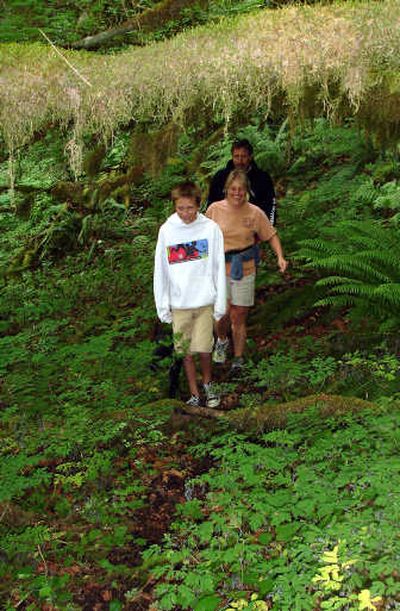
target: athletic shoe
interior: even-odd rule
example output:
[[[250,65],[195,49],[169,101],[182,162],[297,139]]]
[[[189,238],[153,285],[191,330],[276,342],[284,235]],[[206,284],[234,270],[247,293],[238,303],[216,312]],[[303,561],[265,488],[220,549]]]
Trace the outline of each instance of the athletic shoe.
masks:
[[[217,339],[215,343],[213,354],[213,362],[221,364],[225,363],[226,359],[227,349],[228,349],[229,341],[228,339],[222,340],[218,338]]]
[[[244,369],[244,358],[242,357],[235,357],[233,361],[229,372],[229,376],[230,378],[234,378],[238,377],[243,373]]]
[[[221,401],[220,395],[216,392],[215,388],[212,382],[207,383],[209,384],[204,384],[204,390],[206,397],[206,406],[209,408],[215,408],[219,406]]]
[[[186,401],[186,405],[193,407],[201,407],[201,400],[199,396],[193,395]]]

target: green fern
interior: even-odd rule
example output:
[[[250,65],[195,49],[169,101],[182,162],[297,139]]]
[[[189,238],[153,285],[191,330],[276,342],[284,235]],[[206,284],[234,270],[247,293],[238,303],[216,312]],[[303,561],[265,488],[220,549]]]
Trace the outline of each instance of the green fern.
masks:
[[[320,306],[357,307],[361,313],[372,315],[380,319],[400,319],[400,253],[399,246],[400,230],[392,225],[387,226],[380,222],[368,220],[366,221],[342,221],[334,227],[323,228],[321,237],[314,240],[304,240],[296,256],[306,261],[306,266],[320,271],[325,276],[316,282],[316,286],[326,290],[327,294],[316,303]]]

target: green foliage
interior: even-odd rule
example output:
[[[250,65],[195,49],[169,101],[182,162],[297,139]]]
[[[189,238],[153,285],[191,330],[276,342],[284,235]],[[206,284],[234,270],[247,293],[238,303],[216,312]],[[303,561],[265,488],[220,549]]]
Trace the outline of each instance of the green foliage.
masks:
[[[105,560],[114,546],[129,544],[125,518],[142,506],[145,488],[139,478],[132,476],[132,464],[136,461],[138,448],[161,447],[165,439],[163,429],[172,408],[159,406],[149,413],[141,407],[158,396],[167,364],[160,365],[160,379],[156,382],[149,369],[154,347],[148,338],[153,320],[152,301],[148,289],[152,271],[152,243],[137,245],[129,243],[115,246],[89,262],[67,257],[62,268],[44,264],[40,271],[24,273],[21,278],[10,281],[1,292],[3,326],[1,339],[2,412],[0,420],[2,488],[1,493],[2,515],[0,534],[6,561],[4,584],[0,589],[0,598],[5,605],[13,594],[20,600],[36,601],[45,598],[62,608],[67,600],[62,593],[67,579],[40,576],[35,570],[42,557],[62,565],[65,561],[96,563]],[[99,535],[94,539],[84,538],[89,526],[96,526]],[[67,531],[59,536],[57,520],[65,521]],[[145,310],[132,309],[137,299]],[[72,519],[77,529],[71,531],[68,524]],[[140,464],[143,473],[146,469],[145,463]]]
[[[117,135],[108,151],[90,142],[92,154],[78,183],[71,183],[62,161],[62,146],[48,138],[49,156],[38,141],[19,159],[14,203],[3,192],[0,204],[9,210],[1,218],[2,260],[6,264],[25,238],[42,234],[41,267],[8,278],[0,293],[0,351],[1,403],[0,426],[1,515],[0,600],[3,605],[73,607],[92,577],[103,591],[121,598],[109,601],[110,609],[137,605],[141,594],[155,584],[155,604],[161,609],[267,608],[288,609],[336,608],[340,599],[367,609],[377,595],[393,606],[398,590],[396,567],[399,543],[391,535],[398,521],[398,354],[390,343],[367,348],[333,349],[344,335],[315,340],[314,335],[302,337],[315,312],[311,306],[325,286],[315,289],[298,264],[287,284],[282,283],[265,263],[259,274],[259,298],[266,302],[253,313],[258,332],[251,330],[253,364],[241,384],[221,383],[221,391],[247,408],[230,415],[233,427],[243,411],[249,431],[255,416],[282,412],[272,432],[249,435],[228,432],[228,424],[206,423],[170,413],[178,403],[158,398],[166,394],[168,358],[152,367],[154,310],[151,291],[153,249],[158,226],[170,214],[169,190],[185,177],[204,179],[227,160],[233,131],[252,140],[260,164],[277,174],[281,196],[279,228],[286,251],[295,248],[300,238],[318,237],[320,242],[345,244],[345,236],[325,238],[324,226],[334,227],[338,216],[365,218],[363,229],[351,242],[350,251],[357,254],[365,233],[396,232],[396,222],[378,223],[374,203],[381,195],[385,202],[384,215],[391,216],[387,197],[396,199],[396,163],[383,157],[372,163],[374,153],[351,125],[333,128],[322,120],[302,133],[264,124],[256,117],[248,127],[233,127],[217,146],[209,146],[206,125],[178,135],[168,152],[151,160],[138,146],[134,163],[130,134]],[[161,507],[159,516],[172,515],[177,499],[176,516],[163,541],[154,547],[132,533],[148,512],[151,497],[157,507],[162,490],[171,504]],[[182,482],[184,489],[176,497],[158,470],[160,464],[173,465],[173,477],[192,458],[203,457],[200,478]],[[397,269],[394,264],[397,241],[392,241],[392,258],[377,265],[372,279],[379,282]],[[336,575],[324,559],[339,544],[337,563],[342,591],[329,589]],[[379,398],[380,409],[361,413],[353,396]],[[320,391],[339,392],[352,397],[332,397],[328,402],[298,397]],[[65,254],[55,238],[61,232],[74,239],[74,252]],[[142,162],[146,170],[128,184],[129,164]],[[146,548],[143,566],[135,568],[132,556]],[[321,314],[317,321],[324,333],[330,330]],[[187,426],[190,432],[182,447],[177,444]],[[312,404],[314,409],[302,415],[290,415]],[[273,404],[281,397],[293,399],[290,404]],[[190,443],[202,437],[202,445],[193,450]],[[28,198],[20,185],[35,189]],[[70,228],[63,223],[77,219]]]
[[[125,163],[129,139],[127,135],[116,138],[113,146],[95,162],[94,158],[99,148],[95,149],[91,158],[84,163],[88,173],[81,176],[82,183],[70,183],[61,142],[51,131],[47,136],[26,149],[24,157],[19,160],[15,172],[14,196],[11,191],[3,195],[3,205],[8,207],[0,222],[2,232],[0,261],[2,274],[8,277],[29,268],[36,267],[46,261],[60,259],[82,247],[86,249],[88,260],[104,251],[110,257],[114,241],[129,238],[134,228],[129,205],[131,187],[129,175],[125,173],[118,174],[114,171]],[[6,182],[6,162],[4,162],[2,175]],[[97,167],[98,174],[92,175],[93,167]]]
[[[335,373],[337,368],[337,364],[334,358],[317,356],[300,360],[298,355],[292,351],[287,354],[281,352],[277,352],[269,358],[261,360],[256,367],[252,368],[250,375],[258,387],[270,389],[281,395],[288,401],[295,393],[296,397],[305,392],[310,394],[309,390],[318,391],[327,386],[328,379],[332,377]]]
[[[358,316],[366,316],[372,313],[380,320],[396,324],[400,303],[400,286],[398,282],[400,267],[400,260],[397,247],[399,236],[398,227],[384,226],[376,222],[339,221],[334,227],[326,227],[321,230],[321,237],[313,240],[304,240],[298,254],[301,258],[306,259],[308,267],[313,267],[329,275],[318,281],[317,285],[327,287],[329,296],[319,301],[317,305],[357,305]]]
[[[400,186],[397,181],[390,181],[382,186],[382,189],[377,194],[374,204],[374,209],[385,212],[390,214],[391,221],[398,224],[400,220]]]
[[[394,493],[398,484],[384,476],[388,468],[393,473],[393,451],[398,442],[395,425],[400,413],[397,408],[384,412],[347,415],[340,421],[334,418],[323,421],[314,414],[292,415],[286,431],[269,433],[255,440],[239,434],[221,435],[198,448],[199,453],[214,456],[216,466],[192,483],[197,487],[202,486],[207,492],[199,504],[204,516],[202,523],[198,510],[181,514],[171,534],[165,538],[163,546],[154,546],[144,553],[145,563],[151,563],[153,575],[164,580],[157,588],[160,609],[191,608],[215,591],[229,598],[235,591],[262,592],[261,600],[268,596],[283,611],[295,608],[312,609],[321,594],[333,604],[325,569],[320,568],[320,557],[327,559],[329,550],[340,541],[346,542],[346,558],[337,562],[337,573],[332,559],[329,570],[334,583],[340,584],[341,595],[350,601],[367,599],[364,590],[370,590],[372,598],[379,594],[390,600],[395,593],[391,576],[399,544],[389,535],[397,519],[398,508],[385,504],[385,495]],[[369,560],[380,556],[385,548],[385,559],[379,568]]]
[[[376,400],[385,397],[396,397],[400,364],[398,356],[391,353],[387,345],[383,344],[372,349],[349,352],[342,354],[326,355],[330,348],[330,342],[317,342],[311,337],[306,336],[296,341],[295,348],[292,344],[283,350],[277,350],[272,354],[259,359],[247,367],[247,374],[261,394],[247,395],[241,398],[241,405],[257,408],[263,399],[291,401],[296,398],[322,392],[354,396]]]
[[[0,37],[3,42],[23,42],[39,40],[43,40],[37,28],[43,29],[50,38],[56,43],[65,45],[88,35],[117,25],[121,19],[136,18],[143,10],[155,3],[148,0],[142,0],[138,2],[118,0],[99,0],[95,2],[83,1],[78,4],[66,2],[35,0],[10,0],[4,7],[0,30]]]

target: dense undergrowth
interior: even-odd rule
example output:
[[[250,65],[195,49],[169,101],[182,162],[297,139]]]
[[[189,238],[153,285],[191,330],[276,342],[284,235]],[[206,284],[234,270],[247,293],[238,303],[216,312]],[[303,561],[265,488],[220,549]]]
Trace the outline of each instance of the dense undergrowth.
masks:
[[[384,608],[395,608],[399,575],[393,563],[400,551],[398,538],[393,536],[399,517],[398,481],[388,481],[387,471],[396,471],[399,415],[398,409],[344,415],[340,420],[334,417],[321,421],[321,415],[309,412],[289,418],[285,431],[275,431],[253,437],[228,433],[198,447],[197,452],[213,457],[217,465],[207,473],[189,482],[195,495],[178,507],[178,516],[163,544],[150,547],[143,555],[155,578],[163,578],[155,590],[162,609],[217,609],[229,599],[247,598],[249,591],[255,591],[266,604],[255,603],[249,608],[274,608],[282,610],[327,608],[332,609],[369,608],[361,606],[362,592],[368,590],[385,598]]]
[[[205,192],[208,176],[229,157],[229,136],[207,140],[194,128],[176,137],[168,152],[143,148],[140,160],[128,132],[117,137],[111,150],[93,149],[79,183],[74,183],[65,159],[63,142],[52,131],[25,149],[15,168],[15,194],[7,190],[8,163],[4,155],[0,170],[0,218],[2,275],[0,337],[1,412],[0,601],[5,609],[186,609],[207,610],[232,608],[275,609],[399,609],[398,579],[399,540],[394,531],[399,520],[398,439],[399,410],[398,273],[399,163],[394,154],[382,152],[350,123],[334,128],[322,120],[294,133],[286,125],[265,125],[257,119],[239,132],[252,140],[259,163],[272,171],[279,195],[279,231],[291,264],[290,274],[281,280],[269,255],[258,272],[258,304],[250,320],[249,363],[244,381],[226,381],[224,370],[216,372],[230,419],[206,422],[175,414],[179,402],[167,400],[169,355],[160,360],[154,353],[157,329],[151,291],[153,249],[158,225],[171,212],[167,193],[183,176],[197,179]],[[320,392],[332,397],[329,415],[319,415]],[[268,412],[281,409],[282,421],[268,422]],[[354,397],[371,401],[355,411]],[[285,401],[298,413],[286,415]],[[250,413],[258,414],[253,428]]]

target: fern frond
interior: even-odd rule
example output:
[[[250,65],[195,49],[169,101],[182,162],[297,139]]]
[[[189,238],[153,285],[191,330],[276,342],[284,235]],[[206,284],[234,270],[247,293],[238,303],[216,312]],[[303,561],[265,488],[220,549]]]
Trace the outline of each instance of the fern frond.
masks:
[[[370,265],[359,257],[352,254],[347,255],[336,255],[313,261],[311,266],[326,271],[335,271],[347,277],[357,278],[361,280],[372,281],[374,280],[379,283],[386,282],[390,280],[387,275],[382,273]]]
[[[347,278],[340,276],[327,276],[316,281],[316,286],[329,287],[333,287],[340,284],[349,283],[349,284],[355,282],[355,280],[353,279]]]
[[[315,304],[316,307],[322,306],[328,306],[341,308],[346,307],[352,307],[355,303],[355,299],[348,295],[329,295],[319,300]]]
[[[380,286],[375,289],[375,293],[377,297],[382,299],[387,302],[399,308],[399,314],[400,312],[400,283],[389,283]]]
[[[399,228],[385,225],[381,222],[368,220],[364,221],[345,220],[334,226],[324,227],[321,232],[322,236],[315,239],[302,241],[297,255],[307,261],[306,267],[315,269],[328,275],[316,282],[316,286],[327,289],[328,294],[317,302],[316,305],[346,307],[356,307],[358,312],[377,316],[383,318],[390,316],[397,320],[400,316],[400,286],[398,282],[400,275],[400,252],[399,248],[400,234]]]
[[[348,306],[357,304],[365,308],[366,313],[379,312],[381,316],[389,313],[389,312],[398,316],[400,312],[400,284],[384,284],[377,287],[376,286],[346,279],[341,279],[336,277],[334,280],[335,284],[330,287],[330,294],[326,297],[318,301],[316,305],[344,305]]]
[[[335,294],[346,294],[351,295],[355,297],[361,297],[368,300],[372,300],[374,297],[376,288],[372,285],[361,283],[352,282],[344,284],[335,286],[333,290]]]
[[[400,277],[400,254],[398,251],[398,245],[396,245],[396,248],[391,250],[388,248],[384,248],[383,249],[381,245],[380,248],[373,251],[366,251],[362,254],[372,262],[379,264],[381,269],[385,269],[388,270],[388,276],[393,274],[396,278]]]
[[[340,253],[342,249],[337,247],[334,242],[324,241],[319,238],[315,238],[317,239],[302,240],[300,248],[295,255],[295,257],[300,258],[313,258],[318,255],[323,255],[327,256],[336,254]]]

